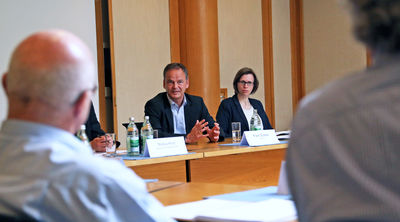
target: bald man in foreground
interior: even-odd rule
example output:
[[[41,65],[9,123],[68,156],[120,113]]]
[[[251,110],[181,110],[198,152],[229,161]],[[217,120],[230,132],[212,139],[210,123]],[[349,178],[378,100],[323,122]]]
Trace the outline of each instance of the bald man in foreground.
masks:
[[[75,36],[65,31],[53,30],[33,34],[18,45],[12,55],[8,71],[2,79],[9,103],[8,117],[2,124],[0,132],[0,214],[15,217],[30,218],[42,221],[174,221],[167,217],[161,204],[146,191],[145,183],[132,171],[124,166],[118,161],[100,158],[93,156],[91,150],[73,135],[86,120],[89,112],[91,97],[96,88],[95,67],[87,46]]]

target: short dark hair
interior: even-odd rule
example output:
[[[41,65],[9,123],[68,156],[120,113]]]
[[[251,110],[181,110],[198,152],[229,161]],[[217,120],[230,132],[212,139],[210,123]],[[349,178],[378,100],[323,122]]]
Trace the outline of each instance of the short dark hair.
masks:
[[[237,86],[238,82],[239,82],[241,77],[244,75],[248,74],[252,74],[254,78],[253,88],[251,92],[251,94],[253,94],[257,91],[259,84],[259,82],[255,73],[251,68],[245,67],[243,68],[241,68],[236,74],[233,81],[233,85],[235,92],[235,94],[238,94],[239,92]]]
[[[356,37],[370,48],[376,50],[387,53],[395,53],[400,51],[400,1],[396,0],[349,0],[349,2],[352,7],[352,16],[354,21],[353,30]]]
[[[167,65],[166,66],[164,69],[163,73],[163,77],[165,80],[166,74],[169,70],[178,69],[182,69],[184,71],[186,79],[188,79],[188,73],[187,69],[183,64],[179,63],[171,63]]]

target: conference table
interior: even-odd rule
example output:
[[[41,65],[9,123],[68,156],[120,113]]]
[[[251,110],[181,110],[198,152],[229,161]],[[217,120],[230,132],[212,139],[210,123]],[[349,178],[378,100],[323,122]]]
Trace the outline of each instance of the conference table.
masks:
[[[210,196],[223,194],[243,191],[261,188],[261,186],[242,185],[226,184],[203,183],[191,182],[190,183],[170,181],[158,181],[156,182],[147,183],[148,191],[160,201],[165,206],[183,203],[201,200],[206,196]]]
[[[281,161],[284,160],[287,144],[283,143],[271,145],[252,147],[232,145],[232,140],[228,138],[224,142],[214,143],[206,141],[200,141],[195,144],[187,144],[188,154],[182,155],[134,160],[124,160],[124,163],[133,170],[141,177],[145,179],[156,179],[164,181],[190,182],[203,183],[229,184],[258,186],[269,186],[278,184]]]
[[[147,183],[148,191],[155,197],[165,206],[166,206],[202,200],[206,197],[223,194],[244,191],[261,188],[262,186],[241,185],[227,184],[202,183],[194,182],[187,183],[183,182],[160,181],[155,182]],[[297,220],[290,219],[288,220],[282,220],[289,222],[296,222]],[[177,220],[180,221],[188,221],[186,220]]]

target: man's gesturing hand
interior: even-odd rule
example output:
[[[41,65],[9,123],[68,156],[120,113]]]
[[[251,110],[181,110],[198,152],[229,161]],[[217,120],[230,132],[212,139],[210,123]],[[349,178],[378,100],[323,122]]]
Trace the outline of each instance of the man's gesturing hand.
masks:
[[[208,128],[207,133],[209,136],[210,141],[213,142],[217,142],[219,140],[220,130],[219,124],[215,122],[214,125],[215,126],[211,129],[209,129]]]
[[[196,123],[189,134],[186,137],[185,142],[188,143],[192,143],[196,142],[200,139],[206,137],[210,136],[209,135],[207,132],[207,134],[203,134],[203,132],[207,130],[208,133],[209,128],[207,127],[208,123],[204,119],[199,122],[197,119]]]

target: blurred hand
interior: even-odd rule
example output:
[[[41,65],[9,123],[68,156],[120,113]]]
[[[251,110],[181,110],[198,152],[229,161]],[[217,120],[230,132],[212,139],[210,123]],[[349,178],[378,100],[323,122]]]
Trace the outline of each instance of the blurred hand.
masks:
[[[185,142],[188,143],[192,143],[196,142],[202,138],[210,136],[207,134],[203,134],[204,130],[208,132],[209,128],[207,127],[208,123],[204,119],[199,122],[197,119],[196,123],[189,134],[186,137]]]
[[[219,124],[215,122],[214,125],[214,126],[212,129],[208,129],[207,135],[208,133],[209,137],[209,138],[211,142],[217,142],[219,140],[220,130]]]
[[[100,136],[102,137],[98,137],[94,139],[90,142],[90,144],[93,150],[97,152],[105,152],[106,150],[107,141],[105,136]]]

